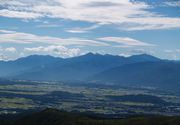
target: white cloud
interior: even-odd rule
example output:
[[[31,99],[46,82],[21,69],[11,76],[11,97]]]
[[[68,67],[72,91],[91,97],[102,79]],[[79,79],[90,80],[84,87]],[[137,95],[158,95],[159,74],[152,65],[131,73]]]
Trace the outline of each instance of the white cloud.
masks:
[[[40,42],[41,43],[53,44],[60,45],[74,45],[91,46],[108,46],[109,44],[103,42],[99,42],[94,40],[85,39],[77,38],[63,38],[47,36],[43,36],[26,33],[13,31],[4,30],[0,30],[0,43],[8,42],[11,43],[23,43],[25,44],[36,43]]]
[[[10,48],[5,48],[4,51],[8,52],[12,52],[13,53],[17,51],[16,48],[12,47],[8,47]]]
[[[2,10],[0,10],[0,16],[3,16],[13,18],[18,18],[29,19],[33,19],[41,17],[41,14],[36,13],[32,12],[28,12],[16,11],[4,9]]]
[[[154,55],[155,57],[155,51],[148,49],[144,49],[140,48],[142,49],[135,49],[129,50],[125,52],[119,54],[119,56],[130,57],[128,56],[137,55],[143,54]]]
[[[101,37],[103,38],[98,38],[98,40],[110,42],[112,42],[120,44],[122,44],[117,46],[125,48],[127,47],[142,46],[146,47],[146,46],[150,47],[148,46],[155,46],[155,45],[147,43],[134,39],[127,37]],[[117,47],[116,45],[115,47]]]
[[[168,1],[170,2],[165,2],[164,1],[165,5],[175,7],[180,7],[180,1],[170,1],[172,2]]]
[[[138,49],[134,49],[129,51],[130,54],[132,55],[145,54],[155,55],[155,51],[148,49],[144,49],[140,48]]]
[[[1,1],[0,5],[4,5],[4,6],[8,5],[15,6],[25,6],[25,4],[21,3],[23,2],[12,0],[5,0]]]
[[[118,55],[120,56],[127,57],[131,56],[131,55],[126,53],[122,53]]]
[[[130,23],[131,25],[128,24],[124,24],[124,26],[122,26],[123,29],[128,31],[139,30],[151,30],[164,29],[179,28],[180,28],[180,23],[177,22],[180,22],[180,18],[176,18],[164,17],[146,17],[144,18],[140,18],[132,19],[134,20],[130,21],[132,23]],[[140,23],[138,22],[143,21]]]
[[[100,23],[99,25],[93,25],[89,27],[79,28],[81,27],[75,28],[74,28],[66,30],[66,32],[75,33],[84,33],[89,32],[89,31],[97,28],[100,27]]]
[[[180,49],[175,50],[167,49],[163,51],[166,53],[165,54],[174,60],[179,60],[179,57]]]
[[[167,49],[168,50],[164,50],[164,52],[169,53],[175,53],[180,52],[180,49],[175,50],[171,50]]]
[[[122,24],[124,30],[144,30],[161,29],[176,28],[180,28],[180,18],[176,17],[169,17],[158,14],[154,12],[150,12],[149,8],[153,7],[142,2],[137,2],[129,0],[50,0],[31,0],[31,2],[28,0],[7,0],[0,3],[0,6],[3,6],[5,9],[0,10],[0,14],[1,16],[17,18],[28,19],[32,19],[44,17],[53,18],[61,18],[71,20],[82,21],[86,21],[95,23],[114,24],[118,25],[121,29]],[[76,29],[68,31],[72,32],[81,33],[87,31],[85,30],[83,31],[79,29]],[[179,6],[179,2],[173,3],[171,1],[170,5],[174,5]]]
[[[179,50],[176,50],[176,52],[180,52],[180,48]]]
[[[32,48],[24,48],[24,52],[29,52],[35,54],[33,53],[38,53],[38,54],[40,53],[54,55],[62,57],[72,57],[80,55],[80,49],[78,48],[69,49],[69,48],[62,46],[52,46],[54,45],[45,47],[41,46]]]
[[[175,51],[171,50],[167,49],[168,50],[164,50],[164,52],[169,53],[173,53]]]
[[[5,52],[9,52],[13,53],[17,51],[16,48],[12,47],[4,48],[0,46],[0,51],[3,52],[1,51]]]
[[[0,61],[4,61],[8,60],[8,57],[4,55],[0,55]]]

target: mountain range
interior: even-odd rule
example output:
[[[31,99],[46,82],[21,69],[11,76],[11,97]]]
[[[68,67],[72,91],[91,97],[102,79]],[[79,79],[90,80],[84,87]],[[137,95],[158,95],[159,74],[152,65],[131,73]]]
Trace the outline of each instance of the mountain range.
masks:
[[[0,61],[0,77],[8,79],[28,80],[45,81],[80,81],[104,84],[113,84],[125,86],[144,86],[160,88],[170,88],[174,89],[174,88],[179,90],[180,80],[180,62],[176,61],[163,60],[147,54],[136,55],[128,57],[116,56],[107,54],[105,55],[89,53],[84,55],[76,57],[63,59],[63,58],[54,57],[47,55],[48,56],[38,55],[33,55],[26,57],[20,58],[16,60],[12,61]]]

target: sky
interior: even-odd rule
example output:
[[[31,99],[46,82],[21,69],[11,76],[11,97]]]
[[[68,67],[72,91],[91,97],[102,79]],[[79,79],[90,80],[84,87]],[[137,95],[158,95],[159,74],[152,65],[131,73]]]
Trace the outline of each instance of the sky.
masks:
[[[136,55],[146,53],[163,59],[180,60],[180,0],[0,0],[0,60],[13,60],[22,57],[35,54],[44,55],[49,55],[66,58],[77,56],[90,52],[104,54],[108,54],[124,56]]]

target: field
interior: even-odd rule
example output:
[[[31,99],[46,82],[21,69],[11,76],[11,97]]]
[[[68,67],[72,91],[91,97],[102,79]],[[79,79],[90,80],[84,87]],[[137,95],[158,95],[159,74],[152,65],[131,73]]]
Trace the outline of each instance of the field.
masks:
[[[136,88],[116,87],[112,86],[92,85],[74,85],[69,83],[49,82],[41,82],[19,81],[1,81],[0,86],[0,114],[5,114],[9,113],[11,114],[34,110],[38,110],[46,108],[54,108],[67,111],[76,112],[85,112],[91,114],[91,113],[99,115],[99,114],[104,115],[104,117],[108,116],[115,117],[124,117],[132,115],[164,115],[173,116],[180,115],[180,97],[172,92],[162,91],[151,88]]]

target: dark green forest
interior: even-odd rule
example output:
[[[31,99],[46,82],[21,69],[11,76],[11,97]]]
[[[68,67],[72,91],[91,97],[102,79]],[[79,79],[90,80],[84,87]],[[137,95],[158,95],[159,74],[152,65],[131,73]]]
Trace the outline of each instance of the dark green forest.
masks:
[[[171,117],[169,116],[145,116],[133,117],[121,119],[108,119],[97,117],[91,115],[91,116],[79,113],[70,113],[61,111],[54,109],[46,109],[44,110],[39,112],[27,114],[26,115],[20,114],[15,117],[9,116],[1,116],[0,121],[0,125],[180,125],[180,117],[176,116]]]

